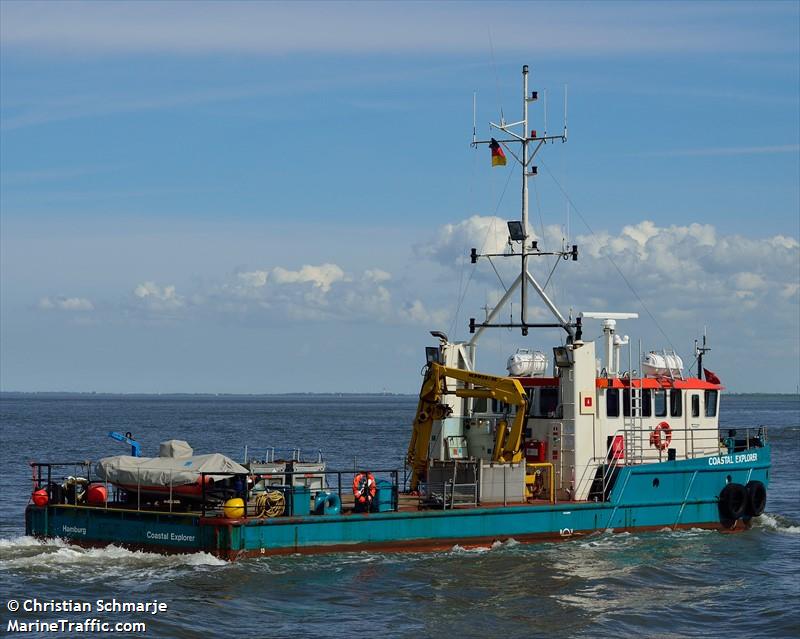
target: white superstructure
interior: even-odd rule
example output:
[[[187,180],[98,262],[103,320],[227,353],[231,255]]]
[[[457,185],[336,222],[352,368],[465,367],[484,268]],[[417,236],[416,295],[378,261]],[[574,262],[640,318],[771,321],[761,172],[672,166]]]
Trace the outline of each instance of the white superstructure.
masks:
[[[519,262],[520,273],[482,323],[470,318],[471,340],[451,343],[443,333],[434,333],[440,340],[436,361],[445,366],[476,372],[475,358],[478,340],[487,328],[519,329],[523,337],[533,328],[558,328],[564,331],[562,342],[553,348],[552,369],[548,377],[549,356],[541,351],[521,347],[506,360],[509,375],[518,380],[527,395],[527,417],[523,448],[511,462],[497,460],[498,430],[509,428],[514,410],[496,399],[491,392],[469,393],[463,382],[444,382],[442,418],[434,421],[428,448],[428,459],[440,464],[454,463],[454,467],[474,459],[484,483],[495,485],[499,476],[524,477],[527,498],[536,498],[539,474],[546,471],[554,487],[550,499],[569,500],[604,499],[620,465],[653,462],[711,454],[719,450],[718,418],[719,384],[684,376],[684,363],[674,350],[650,351],[643,360],[640,353],[634,358],[630,337],[617,332],[618,323],[638,319],[638,313],[607,311],[587,311],[565,317],[527,267],[530,258],[555,257],[557,263],[578,260],[578,245],[563,245],[560,251],[541,251],[528,230],[528,181],[539,173],[531,162],[546,143],[567,142],[566,109],[562,134],[540,136],[529,127],[528,108],[539,96],[528,90],[528,66],[523,67],[523,115],[521,121],[490,123],[499,132],[498,139],[478,140],[473,136],[473,145],[502,145],[522,168],[522,208],[520,221],[509,221],[508,249],[505,253],[483,254],[472,248],[471,260],[509,258]],[[554,317],[550,322],[528,321],[528,292],[532,289]],[[518,293],[519,299],[508,322],[497,322],[502,313]],[[593,335],[602,330],[602,346],[583,338],[589,324]],[[510,145],[522,146],[518,154],[510,150]],[[519,464],[527,465],[527,472],[520,474]],[[440,476],[451,471],[439,467]],[[517,485],[510,494],[520,494]]]

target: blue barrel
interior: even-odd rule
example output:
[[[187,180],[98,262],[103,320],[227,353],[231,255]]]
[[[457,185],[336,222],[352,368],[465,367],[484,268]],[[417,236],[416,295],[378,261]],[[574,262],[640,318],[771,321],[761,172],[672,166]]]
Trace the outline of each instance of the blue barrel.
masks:
[[[372,505],[373,512],[390,512],[396,510],[397,504],[397,489],[390,481],[382,480],[376,481],[376,495]]]
[[[308,487],[304,486],[293,486],[291,489],[291,494],[292,516],[308,516],[310,513],[310,491]]]
[[[280,492],[284,495],[285,503],[284,516],[306,516],[310,514],[310,491],[308,487],[304,486],[294,486],[284,485],[282,486],[270,486],[270,490],[275,490]]]

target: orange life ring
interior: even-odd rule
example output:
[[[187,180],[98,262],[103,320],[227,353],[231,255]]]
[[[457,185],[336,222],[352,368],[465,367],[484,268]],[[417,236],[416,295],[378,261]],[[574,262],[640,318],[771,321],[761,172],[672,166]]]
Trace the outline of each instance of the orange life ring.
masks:
[[[363,504],[374,499],[377,492],[376,482],[374,476],[371,472],[356,474],[353,481],[353,495],[357,502]]]
[[[657,449],[662,451],[667,449],[672,439],[672,430],[670,426],[666,421],[661,421],[651,432],[649,441],[651,445]],[[664,436],[662,439],[662,431]]]

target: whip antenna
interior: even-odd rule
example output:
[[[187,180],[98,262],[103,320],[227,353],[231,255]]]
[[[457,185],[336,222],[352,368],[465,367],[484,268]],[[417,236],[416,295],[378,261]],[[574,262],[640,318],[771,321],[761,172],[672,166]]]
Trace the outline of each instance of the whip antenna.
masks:
[[[472,145],[474,146],[476,143],[476,90],[473,93],[473,128]]]
[[[543,94],[543,111],[544,111],[543,115],[544,125],[544,137],[547,138],[547,91],[548,90],[544,89]]]

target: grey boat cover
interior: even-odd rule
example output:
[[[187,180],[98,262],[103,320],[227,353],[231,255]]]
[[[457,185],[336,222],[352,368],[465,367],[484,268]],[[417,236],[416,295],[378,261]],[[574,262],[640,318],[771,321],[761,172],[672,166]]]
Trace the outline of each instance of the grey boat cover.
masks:
[[[224,455],[216,453],[186,457],[162,457],[150,458],[126,456],[116,456],[100,459],[95,466],[97,476],[111,483],[124,485],[159,486],[169,487],[171,481],[173,486],[188,485],[199,481],[201,473],[220,473],[219,480],[230,474],[248,474],[247,469]]]
[[[168,440],[160,443],[159,454],[160,458],[169,457],[174,458],[189,457],[193,456],[193,449],[186,441],[173,439],[175,440]]]

